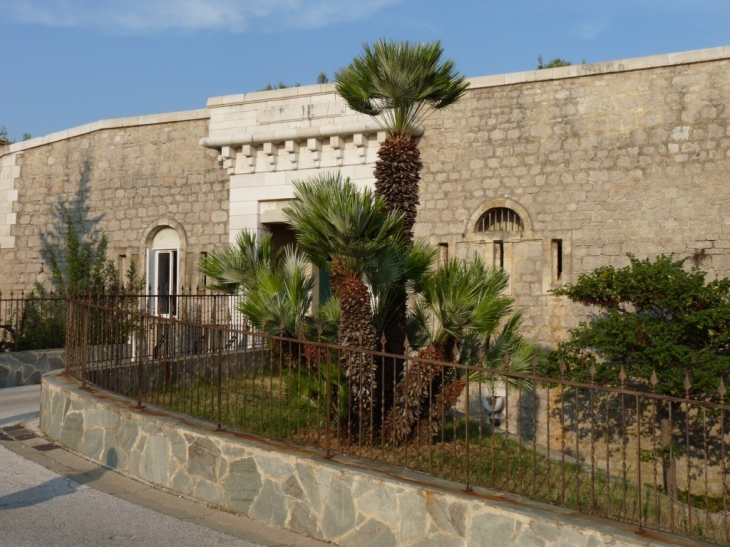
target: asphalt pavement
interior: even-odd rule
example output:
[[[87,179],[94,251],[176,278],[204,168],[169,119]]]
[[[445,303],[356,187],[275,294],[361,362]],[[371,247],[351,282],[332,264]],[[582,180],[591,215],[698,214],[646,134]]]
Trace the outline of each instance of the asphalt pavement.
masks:
[[[234,547],[286,546],[297,547],[315,547],[327,544],[189,500],[110,470],[66,450],[42,436],[37,427],[38,422],[40,385],[0,389],[0,547],[77,547],[114,545],[196,547],[224,545]]]

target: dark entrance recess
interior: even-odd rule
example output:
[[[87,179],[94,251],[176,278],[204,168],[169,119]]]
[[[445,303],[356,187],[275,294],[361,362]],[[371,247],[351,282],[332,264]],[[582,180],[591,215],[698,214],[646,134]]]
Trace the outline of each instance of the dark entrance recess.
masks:
[[[263,225],[271,234],[274,251],[277,251],[289,245],[296,246],[296,237],[294,232],[286,223],[267,223]],[[329,281],[329,275],[327,271],[320,270],[318,277],[318,301],[320,304],[327,300],[331,294],[331,289]]]
[[[274,251],[278,251],[289,245],[296,246],[296,239],[295,234],[291,228],[285,223],[268,223],[263,225],[271,234]]]

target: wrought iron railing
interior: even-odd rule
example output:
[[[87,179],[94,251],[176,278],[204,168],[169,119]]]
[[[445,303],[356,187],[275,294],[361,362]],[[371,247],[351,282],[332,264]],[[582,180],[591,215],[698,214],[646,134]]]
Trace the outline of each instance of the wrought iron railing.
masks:
[[[33,293],[10,293],[4,296],[0,291],[0,351],[5,352],[63,348],[65,343],[65,327],[66,303],[64,299],[56,297],[52,294],[47,297],[41,297]]]
[[[230,428],[319,449],[329,458],[341,454],[416,471],[461,483],[466,491],[483,487],[634,524],[641,529],[659,529],[724,545],[730,544],[730,515],[728,511],[728,411],[722,382],[715,401],[670,397],[652,392],[652,382],[621,377],[617,387],[538,376],[535,363],[531,373],[511,373],[498,363],[469,366],[336,345],[317,340],[300,340],[252,331],[243,317],[237,324],[230,313],[171,317],[154,316],[140,303],[126,308],[99,301],[70,300],[67,327],[67,372],[83,382],[136,399],[139,405],[155,405],[208,420],[218,428]]]
[[[28,350],[65,348],[67,299],[53,293],[41,296],[34,292],[22,292],[5,295],[0,291],[0,351],[9,352]],[[85,296],[81,298],[108,307],[150,312],[154,309],[164,309],[169,312],[166,316],[198,323],[227,325],[232,328],[242,328],[244,317],[237,309],[238,297],[230,295],[212,294],[202,291],[183,293],[171,296],[121,294]],[[158,351],[166,344],[165,338],[162,334],[156,342],[159,346]]]

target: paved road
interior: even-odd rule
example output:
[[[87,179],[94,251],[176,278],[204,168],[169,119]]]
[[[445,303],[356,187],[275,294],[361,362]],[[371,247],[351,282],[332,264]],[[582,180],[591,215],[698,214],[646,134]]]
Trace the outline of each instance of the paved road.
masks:
[[[233,547],[282,546],[310,547],[324,544],[238,516],[222,512],[167,493],[100,467],[93,463],[52,445],[45,438],[32,436],[34,417],[38,416],[39,386],[0,389],[0,428],[5,428],[11,438],[0,436],[0,547],[75,547],[116,545],[194,547],[224,545]],[[13,424],[30,420],[25,429],[13,428]]]
[[[34,418],[39,416],[39,407],[40,385],[32,385],[12,388],[0,389],[0,427],[3,427]]]

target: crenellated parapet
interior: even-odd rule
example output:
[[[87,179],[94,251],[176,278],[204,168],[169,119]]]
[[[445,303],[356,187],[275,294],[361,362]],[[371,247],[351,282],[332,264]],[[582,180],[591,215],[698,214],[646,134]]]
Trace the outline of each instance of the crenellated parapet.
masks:
[[[209,136],[200,140],[202,146],[219,151],[219,163],[231,175],[246,175],[250,174],[336,168],[374,163],[379,145],[385,138],[385,130],[372,118],[352,111],[336,93],[332,84],[258,92],[210,99],[208,105],[210,115]],[[418,127],[413,136],[421,136],[424,130]]]
[[[209,137],[201,140],[201,146],[219,150],[219,163],[230,175],[306,169],[335,168],[350,165],[359,165],[374,161],[379,145],[385,138],[385,133],[374,121],[366,122],[303,128],[276,132],[264,132],[223,137]]]

